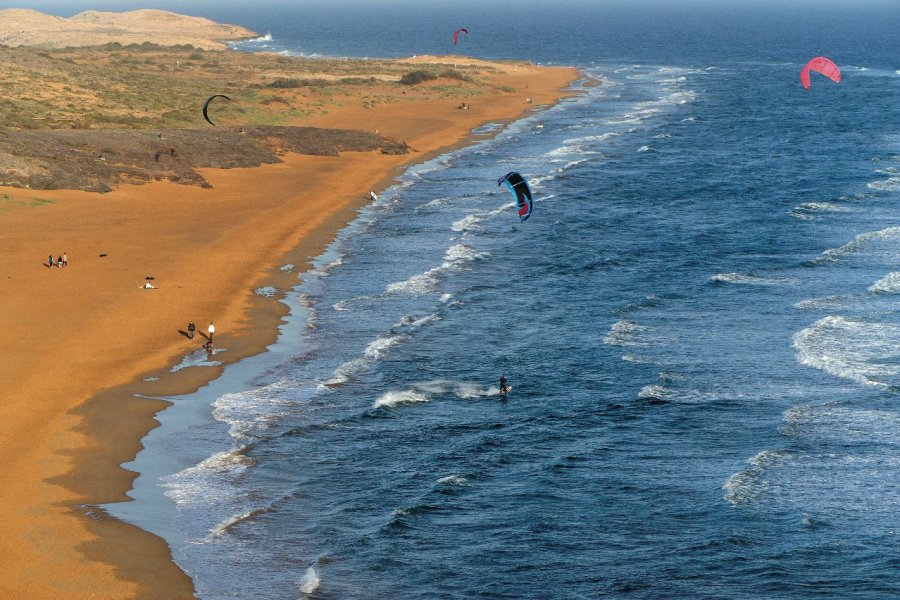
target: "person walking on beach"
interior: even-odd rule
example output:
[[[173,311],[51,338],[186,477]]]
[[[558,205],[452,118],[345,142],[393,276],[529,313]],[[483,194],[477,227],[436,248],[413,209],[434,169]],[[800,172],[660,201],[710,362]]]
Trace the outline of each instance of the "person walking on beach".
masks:
[[[63,261],[62,256],[58,256],[57,261],[57,268],[61,268],[62,267],[62,263]]]
[[[215,331],[215,327],[212,321],[209,325],[208,328],[208,337],[210,342],[212,342]]]
[[[67,267],[68,263],[67,257],[67,253],[65,251],[62,256],[62,265],[63,267]]]
[[[193,341],[196,329],[196,327],[194,321],[190,321],[187,328],[188,336],[189,339]]]
[[[52,269],[54,262],[54,260],[52,254],[49,255],[48,264],[51,269]]]

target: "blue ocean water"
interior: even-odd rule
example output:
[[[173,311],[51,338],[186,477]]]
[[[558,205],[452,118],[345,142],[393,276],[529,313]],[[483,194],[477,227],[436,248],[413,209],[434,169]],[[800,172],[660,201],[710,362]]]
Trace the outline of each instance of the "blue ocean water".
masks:
[[[883,598],[900,596],[900,312],[900,54],[897,3],[785,7],[564,3],[550,5],[361,3],[292,5],[271,2],[245,8],[197,4],[196,12],[272,34],[237,47],[309,55],[388,56],[451,52],[450,31],[469,27],[456,52],[579,66],[578,95],[509,125],[482,128],[493,136],[409,169],[341,234],[288,298],[293,313],[270,352],[227,369],[223,378],[165,411],[138,461],[137,502],[109,510],[165,537],[204,598]],[[519,224],[509,194],[495,180],[512,169],[529,178],[537,201],[532,219]],[[799,87],[798,70],[818,53],[834,58],[845,76],[839,86],[815,75],[810,93]],[[505,372],[514,389],[506,400],[497,395],[498,374]]]

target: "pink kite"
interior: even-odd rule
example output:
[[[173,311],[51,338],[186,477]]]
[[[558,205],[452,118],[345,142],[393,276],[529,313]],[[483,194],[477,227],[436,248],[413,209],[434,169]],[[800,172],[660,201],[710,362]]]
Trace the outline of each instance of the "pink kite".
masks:
[[[468,34],[468,30],[464,28],[460,28],[462,29],[459,29],[454,32],[452,37],[453,43],[455,46],[457,43],[458,37],[460,32],[462,32]]]
[[[810,90],[810,70],[818,72],[831,79],[833,82],[838,83],[841,81],[841,74],[837,66],[829,59],[821,56],[811,59],[800,72],[800,77],[801,83],[806,90]]]

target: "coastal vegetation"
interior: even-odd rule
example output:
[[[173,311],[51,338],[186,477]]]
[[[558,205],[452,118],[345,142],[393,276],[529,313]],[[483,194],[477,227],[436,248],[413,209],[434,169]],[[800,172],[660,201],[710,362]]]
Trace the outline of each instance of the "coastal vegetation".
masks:
[[[18,129],[155,129],[204,127],[198,107],[212,93],[226,93],[236,101],[217,106],[217,124],[294,125],[348,103],[359,102],[359,90],[364,89],[368,97],[363,103],[368,108],[381,103],[455,97],[466,94],[477,95],[485,90],[498,91],[489,79],[495,68],[469,63],[462,69],[440,64],[417,63],[412,70],[407,60],[334,59],[291,57],[268,53],[244,53],[201,50],[188,44],[170,47],[149,43],[123,45],[115,42],[95,47],[54,49],[0,46],[0,127]]]
[[[346,108],[369,110],[405,104],[412,106],[441,99],[455,101],[491,94],[512,95],[516,90],[496,82],[497,66],[474,60],[461,65],[418,59],[381,60],[304,58],[272,54],[204,50],[188,44],[163,46],[148,42],[123,45],[116,41],[98,46],[72,48],[0,47],[0,147],[0,184],[35,189],[67,188],[106,192],[123,182],[139,183],[161,179],[202,186],[209,185],[195,169],[206,167],[229,168],[276,162],[285,151],[331,156],[342,150],[372,151],[392,154],[409,151],[403,140],[385,138],[373,132],[307,128],[306,124]],[[231,101],[219,101],[211,109],[212,126],[203,120],[202,101],[214,94],[226,94]]]

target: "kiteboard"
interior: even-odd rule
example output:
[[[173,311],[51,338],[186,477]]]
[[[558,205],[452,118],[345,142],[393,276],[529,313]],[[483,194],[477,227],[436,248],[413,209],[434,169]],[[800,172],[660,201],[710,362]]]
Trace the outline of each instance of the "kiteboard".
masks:
[[[508,393],[512,390],[512,386],[507,386],[506,390],[504,391],[502,391],[498,392],[502,395],[504,395]]]

